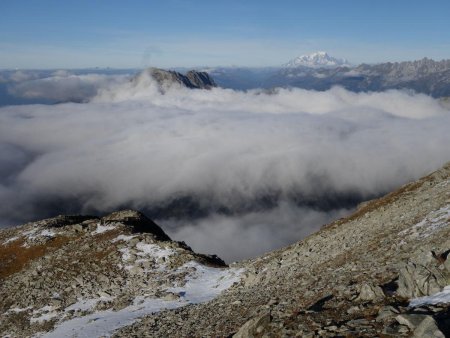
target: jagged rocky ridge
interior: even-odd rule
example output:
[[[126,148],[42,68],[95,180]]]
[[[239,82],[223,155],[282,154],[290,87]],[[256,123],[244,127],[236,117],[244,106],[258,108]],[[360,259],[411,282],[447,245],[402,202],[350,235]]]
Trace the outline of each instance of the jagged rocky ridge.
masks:
[[[188,71],[185,75],[175,71],[165,70],[157,68],[148,68],[134,77],[131,81],[139,82],[141,77],[148,75],[152,77],[157,83],[160,89],[160,90],[164,91],[175,84],[192,89],[210,89],[216,86],[215,82],[209,74],[205,72],[201,72],[193,70]]]
[[[450,333],[450,288],[450,261],[446,260],[450,246],[450,163],[441,169],[382,198],[365,203],[353,214],[323,227],[320,231],[297,243],[254,259],[233,264],[227,268],[218,258],[195,254],[185,244],[170,241],[159,227],[139,213],[125,210],[102,218],[84,217],[60,217],[0,231],[0,286],[0,334],[21,337],[35,334],[52,337],[79,335],[99,336],[112,334],[118,337],[231,337],[344,337],[348,336],[369,337],[443,337]]]

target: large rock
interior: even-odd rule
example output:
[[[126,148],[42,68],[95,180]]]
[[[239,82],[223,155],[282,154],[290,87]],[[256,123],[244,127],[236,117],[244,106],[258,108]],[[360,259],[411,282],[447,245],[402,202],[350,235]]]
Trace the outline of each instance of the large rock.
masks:
[[[444,269],[439,269],[435,263],[420,263],[410,262],[400,271],[399,276],[397,294],[402,297],[409,298],[413,298],[431,295],[441,291],[450,281],[449,273]]]
[[[245,323],[233,337],[234,338],[252,338],[261,337],[265,332],[269,332],[268,328],[270,324],[271,318],[269,313],[265,313],[249,320]]]
[[[137,211],[131,210],[121,210],[123,211],[114,212],[106,216],[101,218],[101,221],[106,222],[116,222],[131,226],[133,231],[133,232],[148,233],[154,234],[156,238],[160,240],[170,240],[170,238],[158,225],[148,218],[142,213]]]
[[[360,293],[357,299],[359,301],[368,301],[375,302],[383,300],[385,296],[383,291],[379,286],[370,284],[363,284],[361,288]]]
[[[445,336],[439,329],[436,322],[433,318],[432,316],[426,316],[421,322],[415,329],[413,333],[413,337],[418,338],[444,338]]]
[[[428,315],[420,314],[401,314],[397,316],[396,315],[396,319],[399,324],[407,326],[409,329],[414,330],[428,317],[430,317]]]

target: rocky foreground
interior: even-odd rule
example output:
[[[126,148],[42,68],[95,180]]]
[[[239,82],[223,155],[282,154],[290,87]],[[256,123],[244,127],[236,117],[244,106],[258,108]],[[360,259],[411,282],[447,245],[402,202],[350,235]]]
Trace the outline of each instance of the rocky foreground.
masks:
[[[136,211],[122,211],[100,218],[85,216],[62,216],[0,231],[0,336],[5,337],[98,337],[105,336],[128,337],[298,337],[442,337],[450,335],[450,263],[447,259],[450,247],[450,163],[445,167],[384,197],[361,205],[353,215],[330,224],[304,240],[261,257],[227,266],[218,257],[195,254],[185,243],[172,241],[155,223]]]

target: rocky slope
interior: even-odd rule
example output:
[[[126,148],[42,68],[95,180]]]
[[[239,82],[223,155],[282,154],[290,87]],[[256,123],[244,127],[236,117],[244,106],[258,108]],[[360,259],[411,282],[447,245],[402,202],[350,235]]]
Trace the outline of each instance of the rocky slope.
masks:
[[[99,219],[91,217],[60,217],[0,231],[0,300],[0,335],[21,337],[33,335],[53,337],[78,336],[157,337],[350,337],[402,337],[443,337],[450,334],[450,276],[450,263],[447,259],[450,244],[450,162],[445,167],[382,198],[365,203],[353,214],[323,227],[320,231],[297,243],[254,259],[237,263],[227,268],[219,258],[195,254],[185,244],[171,241],[159,227],[139,213],[128,211],[116,213]]]
[[[227,269],[223,261],[216,257],[195,254],[186,244],[172,241],[157,225],[140,213],[133,211],[120,211],[101,218],[85,216],[60,216],[0,232],[0,336],[26,337],[35,334],[53,337],[71,336],[75,333],[84,336],[100,336],[110,334],[113,330],[130,323],[143,315],[166,308],[174,308],[211,299],[238,280],[241,269]]]

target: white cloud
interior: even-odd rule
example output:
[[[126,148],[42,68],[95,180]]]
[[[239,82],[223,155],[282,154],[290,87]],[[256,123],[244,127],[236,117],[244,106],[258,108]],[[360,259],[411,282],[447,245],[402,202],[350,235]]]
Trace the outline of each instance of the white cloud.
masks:
[[[237,255],[225,255],[230,259],[252,255],[295,240],[309,232],[359,199],[383,193],[438,167],[450,159],[449,111],[437,101],[427,96],[394,91],[382,93],[352,93],[337,87],[323,93],[301,89],[279,90],[274,93],[254,90],[246,93],[222,89],[208,91],[174,88],[163,95],[149,78],[142,76],[139,81],[112,83],[106,82],[95,99],[83,104],[35,105],[0,108],[0,165],[3,175],[0,181],[0,218],[3,224],[65,212],[103,212],[127,206],[153,211],[182,197],[190,197],[197,207],[210,214],[198,220],[178,220],[170,231],[178,240],[187,239],[200,251],[225,252],[229,241],[233,241]],[[55,74],[61,77],[59,85],[65,88],[72,87],[70,74]],[[220,215],[219,210],[225,210],[233,216]]]
[[[283,202],[274,209],[250,212],[242,215],[227,215],[213,214],[205,218],[189,221],[181,220],[164,220],[159,223],[168,231],[172,239],[186,242],[196,251],[216,254],[223,259],[230,262],[263,254],[271,250],[279,248],[298,239],[303,238],[315,231],[319,230],[321,226],[348,213],[348,210],[342,209],[329,212],[320,211],[309,208],[299,208],[287,202]]]
[[[44,99],[62,102],[72,101],[77,102],[83,102],[95,96],[99,88],[103,88],[127,81],[130,77],[123,75],[124,76],[114,75],[114,76],[98,74],[75,75],[65,70],[59,70],[52,73],[51,76],[35,78],[30,76],[28,72],[22,72],[23,76],[16,80],[17,83],[9,87],[9,93],[17,97],[29,99]]]

